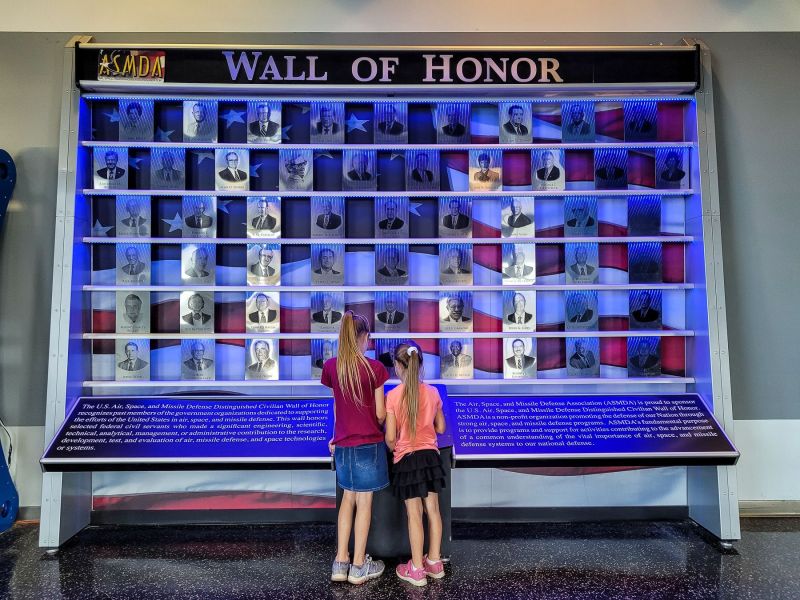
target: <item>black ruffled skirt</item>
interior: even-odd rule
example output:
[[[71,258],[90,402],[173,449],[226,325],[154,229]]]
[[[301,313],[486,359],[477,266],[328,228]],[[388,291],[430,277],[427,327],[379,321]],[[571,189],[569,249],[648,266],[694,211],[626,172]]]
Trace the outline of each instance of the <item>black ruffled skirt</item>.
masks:
[[[439,493],[445,486],[445,476],[440,455],[437,451],[428,449],[414,452],[406,455],[397,463],[392,465],[391,470],[392,487],[394,495],[403,500],[414,498],[426,498],[429,492]]]

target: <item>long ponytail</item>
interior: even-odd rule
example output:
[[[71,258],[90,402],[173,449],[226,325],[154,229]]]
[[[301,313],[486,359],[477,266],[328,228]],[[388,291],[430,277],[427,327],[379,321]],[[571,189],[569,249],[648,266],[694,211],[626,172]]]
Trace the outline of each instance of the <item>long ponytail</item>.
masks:
[[[405,415],[411,434],[411,438],[415,439],[419,406],[420,386],[422,373],[423,357],[419,345],[412,341],[400,344],[396,347],[394,360],[405,368],[403,393],[401,403],[405,410]]]
[[[345,396],[350,398],[358,406],[364,406],[365,402],[363,396],[364,391],[361,387],[360,372],[362,368],[367,372],[371,382],[374,386],[375,375],[367,359],[364,355],[359,344],[359,338],[363,335],[369,333],[369,324],[365,317],[349,310],[344,313],[339,332],[339,338],[336,368],[340,386]]]

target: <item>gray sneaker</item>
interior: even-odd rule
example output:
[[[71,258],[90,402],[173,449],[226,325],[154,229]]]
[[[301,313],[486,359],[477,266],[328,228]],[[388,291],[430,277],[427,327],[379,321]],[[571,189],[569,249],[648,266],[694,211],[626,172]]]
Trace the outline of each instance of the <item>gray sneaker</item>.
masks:
[[[352,584],[361,584],[368,580],[378,578],[384,573],[385,566],[382,560],[374,560],[366,554],[364,564],[360,566],[353,564],[350,565],[347,581]]]
[[[343,582],[348,580],[348,571],[350,566],[348,562],[344,562],[334,561],[332,566],[331,581],[334,582]]]

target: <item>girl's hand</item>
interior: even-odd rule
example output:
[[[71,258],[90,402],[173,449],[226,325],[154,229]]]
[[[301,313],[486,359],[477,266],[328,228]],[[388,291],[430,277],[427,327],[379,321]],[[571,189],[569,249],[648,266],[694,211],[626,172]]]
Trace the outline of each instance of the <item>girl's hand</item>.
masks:
[[[335,446],[333,442],[333,438],[331,438],[328,443],[328,446],[330,454],[333,455],[335,450]]]

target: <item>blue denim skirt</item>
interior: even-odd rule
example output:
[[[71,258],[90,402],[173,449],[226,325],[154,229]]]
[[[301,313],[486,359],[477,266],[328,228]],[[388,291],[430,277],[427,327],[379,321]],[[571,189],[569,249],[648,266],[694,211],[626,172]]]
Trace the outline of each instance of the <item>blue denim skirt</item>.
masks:
[[[382,442],[351,447],[336,446],[334,455],[337,483],[341,489],[358,492],[371,492],[380,490],[388,487],[389,483],[386,445]]]

